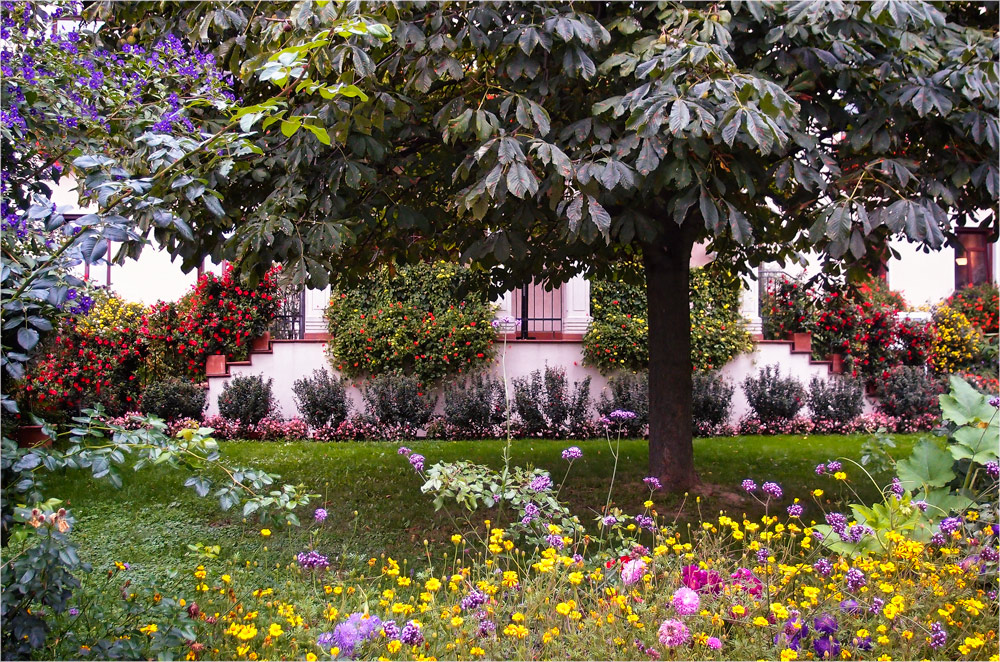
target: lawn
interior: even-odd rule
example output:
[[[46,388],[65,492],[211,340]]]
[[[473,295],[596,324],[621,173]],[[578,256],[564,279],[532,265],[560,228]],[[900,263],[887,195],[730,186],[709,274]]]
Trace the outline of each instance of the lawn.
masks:
[[[186,472],[158,467],[124,475],[125,485],[120,491],[79,471],[51,481],[52,493],[67,500],[78,520],[72,537],[80,546],[81,557],[103,570],[116,561],[130,562],[136,579],[164,579],[170,570],[192,566],[190,544],[220,545],[222,558],[237,563],[252,556],[263,568],[286,564],[315,537],[315,547],[342,563],[384,554],[410,560],[423,555],[425,539],[440,554],[456,527],[445,513],[434,513],[429,497],[420,492],[420,480],[393,443],[223,442],[222,450],[229,463],[251,465],[281,474],[283,482],[300,483],[323,496],[314,503],[329,510],[329,519],[311,535],[307,526],[262,539],[258,525],[234,512],[222,512],[214,501],[199,498],[183,484]],[[696,521],[699,510],[708,517],[723,509],[734,515],[761,513],[761,507],[742,493],[738,485],[745,478],[776,481],[785,488],[782,510],[796,496],[805,498],[810,490],[820,486],[833,503],[850,497],[835,480],[815,476],[813,469],[816,463],[836,458],[858,459],[865,436],[785,436],[696,439],[695,454],[704,488],[688,497],[659,493],[653,498],[660,513],[686,521]],[[559,455],[568,445],[578,445],[585,455],[575,463],[562,495],[584,522],[589,522],[604,502],[613,461],[606,441],[519,440],[512,443],[511,460],[514,465],[533,465],[549,470],[558,485],[568,464]],[[613,500],[627,512],[639,512],[648,493],[641,483],[647,464],[647,443],[643,440],[623,440]],[[427,457],[427,466],[435,462],[468,459],[498,468],[503,466],[501,441],[432,441],[406,444]],[[897,435],[897,455],[906,455],[919,435]],[[871,500],[878,494],[873,486],[860,492],[863,499]],[[478,526],[490,514],[484,511],[473,518]],[[852,477],[863,477],[860,470],[847,465]],[[311,517],[312,507],[300,514],[305,524]]]

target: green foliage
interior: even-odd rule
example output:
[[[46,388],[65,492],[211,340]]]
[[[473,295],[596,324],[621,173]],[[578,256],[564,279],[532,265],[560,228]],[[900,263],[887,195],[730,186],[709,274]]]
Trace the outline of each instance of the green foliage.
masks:
[[[814,420],[832,421],[843,424],[848,422],[861,414],[863,409],[863,389],[861,383],[848,377],[831,377],[825,380],[814,377],[810,380],[808,398],[808,405]]]
[[[756,417],[763,422],[768,422],[793,418],[805,404],[806,391],[799,381],[791,375],[782,377],[778,365],[763,367],[756,376],[748,375],[742,385],[745,396]]]
[[[493,309],[486,294],[486,282],[481,275],[449,263],[437,262],[403,267],[394,273],[387,269],[378,270],[353,289],[334,292],[327,313],[332,340],[326,345],[331,362],[341,374],[351,377],[366,375],[377,376],[397,372],[415,375],[421,382],[429,383],[460,374],[468,374],[488,364],[495,354],[495,332],[491,325]]]
[[[176,378],[170,378],[153,382],[143,391],[141,403],[143,412],[149,414],[154,414],[168,421],[187,418],[199,419],[206,406],[207,392],[202,386],[187,380]]]
[[[420,428],[427,424],[436,404],[436,397],[432,396],[416,377],[398,374],[385,374],[366,382],[364,392],[367,414],[376,422],[383,425],[407,425],[415,429]]]
[[[218,409],[221,416],[238,421],[243,425],[255,425],[268,416],[276,408],[272,390],[273,379],[269,378],[265,381],[262,375],[237,375],[223,385],[223,389],[218,398]]]
[[[444,390],[444,412],[447,423],[468,431],[482,430],[505,423],[507,416],[507,408],[503,381],[485,375],[481,374],[469,377],[465,381],[447,385]]]
[[[643,372],[636,374],[621,373],[612,375],[609,379],[607,389],[611,392],[603,391],[597,405],[597,410],[604,418],[613,411],[618,410],[630,411],[636,414],[636,418],[617,422],[624,428],[624,437],[635,437],[642,436],[643,428],[648,425],[649,413],[648,373]]]
[[[529,436],[573,436],[590,429],[590,389],[591,379],[588,375],[582,382],[574,382],[571,392],[568,385],[564,369],[546,366],[544,371],[534,370],[526,377],[514,378],[513,383],[513,399],[514,409],[521,422],[524,432]]]
[[[591,283],[591,310],[593,319],[583,341],[584,361],[605,374],[620,370],[642,371],[648,368],[648,321],[645,288],[620,281],[596,280]],[[737,355],[751,350],[752,345],[744,321],[739,312],[741,283],[720,265],[712,265],[692,269],[690,279],[691,323],[691,358],[695,371],[709,371],[721,368]]]
[[[938,396],[944,389],[941,380],[928,373],[927,368],[912,366],[899,366],[889,371],[876,381],[876,393],[879,410],[891,416],[914,416],[938,412]]]
[[[695,426],[706,426],[719,425],[728,422],[732,405],[732,397],[735,391],[735,386],[725,380],[716,372],[695,374],[693,378],[692,407],[692,415]]]
[[[311,376],[294,381],[293,389],[296,405],[303,419],[312,427],[318,428],[328,423],[334,427],[346,419],[350,408],[344,385],[339,378],[322,369],[316,369]]]

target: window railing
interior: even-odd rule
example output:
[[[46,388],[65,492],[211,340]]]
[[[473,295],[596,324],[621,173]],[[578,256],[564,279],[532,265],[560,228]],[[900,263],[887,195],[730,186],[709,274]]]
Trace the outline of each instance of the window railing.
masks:
[[[516,339],[556,338],[563,333],[563,287],[557,287],[547,291],[542,284],[533,282],[512,292],[512,313],[519,319],[514,334]]]

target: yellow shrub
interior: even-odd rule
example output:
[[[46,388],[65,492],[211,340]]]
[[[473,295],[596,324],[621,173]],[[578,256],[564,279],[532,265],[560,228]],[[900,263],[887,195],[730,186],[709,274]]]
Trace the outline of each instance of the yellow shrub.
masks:
[[[941,306],[934,312],[935,332],[932,348],[931,364],[938,373],[951,373],[971,364],[974,360],[978,346],[982,340],[980,332],[972,325],[964,314],[948,306]]]

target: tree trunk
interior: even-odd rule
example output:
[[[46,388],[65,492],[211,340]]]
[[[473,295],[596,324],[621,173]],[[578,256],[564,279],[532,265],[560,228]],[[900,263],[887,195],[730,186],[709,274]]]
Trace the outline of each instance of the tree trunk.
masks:
[[[699,478],[694,467],[693,449],[691,336],[689,283],[690,263],[693,241],[686,229],[668,222],[659,242],[642,246],[647,285],[649,370],[649,474],[660,479],[665,489],[677,492],[686,490],[698,484]]]

